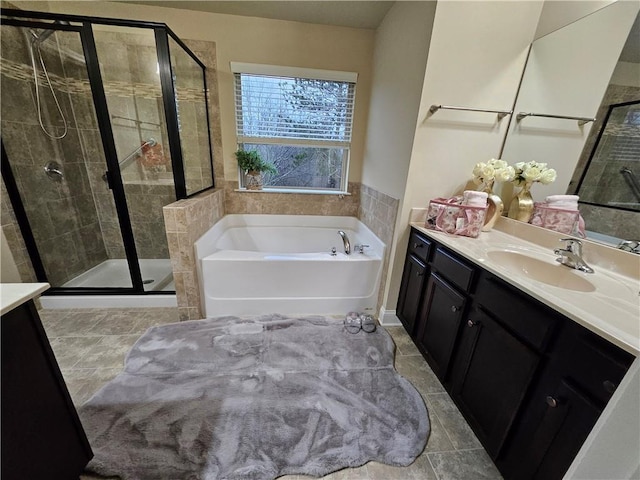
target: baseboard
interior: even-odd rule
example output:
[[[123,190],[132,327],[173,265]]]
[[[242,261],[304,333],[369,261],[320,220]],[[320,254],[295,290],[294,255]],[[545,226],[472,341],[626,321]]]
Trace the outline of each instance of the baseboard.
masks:
[[[41,296],[40,298],[42,307],[46,309],[92,308],[143,308],[166,307],[177,307],[177,300],[175,294],[160,294],[156,295],[87,295]]]
[[[380,324],[384,326],[401,326],[402,324],[396,315],[396,310],[386,310],[383,308],[381,308],[379,314]]]

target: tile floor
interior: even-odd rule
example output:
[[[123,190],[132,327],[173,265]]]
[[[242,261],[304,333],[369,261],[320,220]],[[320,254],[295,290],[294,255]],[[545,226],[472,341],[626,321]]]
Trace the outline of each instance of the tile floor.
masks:
[[[501,479],[500,474],[444,389],[402,327],[386,327],[397,345],[395,364],[398,372],[413,383],[424,399],[428,409],[431,423],[431,433],[424,452],[412,465],[402,468],[371,462],[359,468],[342,470],[326,476],[324,480],[466,480]],[[113,378],[121,371],[126,354],[136,340],[148,327],[178,321],[177,308],[154,308],[150,309],[100,309],[40,310],[41,318],[75,405],[80,405],[93,395],[100,387]],[[281,480],[301,480],[313,478],[299,475],[282,476]],[[83,475],[81,480],[91,480],[99,478],[91,475]]]

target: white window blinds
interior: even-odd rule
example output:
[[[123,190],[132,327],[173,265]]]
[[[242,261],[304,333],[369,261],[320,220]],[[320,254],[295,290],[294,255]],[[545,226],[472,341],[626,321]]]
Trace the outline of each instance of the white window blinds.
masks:
[[[283,139],[290,143],[335,146],[350,146],[355,92],[355,82],[287,76],[280,76],[249,73],[235,73],[236,116],[238,143],[283,143]]]

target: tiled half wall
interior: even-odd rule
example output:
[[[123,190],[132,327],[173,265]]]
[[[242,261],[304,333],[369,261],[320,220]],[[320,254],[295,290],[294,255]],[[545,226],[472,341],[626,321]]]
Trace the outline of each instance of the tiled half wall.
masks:
[[[204,313],[201,306],[201,295],[197,276],[194,243],[219,220],[224,216],[224,192],[221,188],[203,192],[191,198],[175,202],[163,208],[167,238],[173,271],[180,320],[187,320],[204,318]]]

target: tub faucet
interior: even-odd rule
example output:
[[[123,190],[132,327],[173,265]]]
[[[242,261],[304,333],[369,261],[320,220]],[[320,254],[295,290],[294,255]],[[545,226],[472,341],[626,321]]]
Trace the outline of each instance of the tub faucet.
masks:
[[[364,249],[369,247],[369,245],[361,244],[357,245],[354,245],[354,251],[358,251],[360,254],[364,254]]]
[[[345,254],[349,255],[351,252],[351,248],[350,241],[347,235],[344,231],[340,230],[339,229],[338,233],[342,238],[342,242],[343,240]]]
[[[555,249],[554,253],[561,256],[555,260],[562,264],[575,269],[588,273],[594,273],[594,270],[586,264],[582,257],[582,242],[579,240],[571,238],[564,238],[559,241],[566,242],[566,248],[562,249]]]

